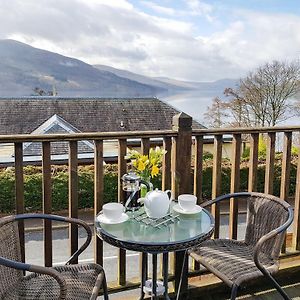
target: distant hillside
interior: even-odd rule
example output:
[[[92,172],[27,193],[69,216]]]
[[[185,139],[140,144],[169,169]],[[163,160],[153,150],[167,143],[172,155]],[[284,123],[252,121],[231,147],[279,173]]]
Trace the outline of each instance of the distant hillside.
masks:
[[[223,79],[211,82],[199,82],[185,81],[181,81],[164,77],[156,77],[155,79],[168,84],[176,85],[177,87],[181,87],[186,89],[195,90],[199,91],[200,92],[202,96],[214,96],[212,97],[220,96],[223,92],[225,88],[229,88],[229,87],[233,88],[238,84],[238,80],[236,79]]]
[[[48,51],[35,48],[23,43],[12,40],[0,40],[0,97],[27,97],[35,94],[34,89],[39,88],[47,92],[55,89],[60,97],[139,97],[162,97],[190,91],[198,91],[201,96],[216,97],[223,93],[225,87],[234,87],[237,81],[232,79],[225,79],[212,82],[197,82],[181,81],[168,78],[158,78],[148,77],[124,70],[117,69],[109,66],[99,65],[92,66],[77,59],[64,56]]]
[[[167,90],[171,90],[175,91],[180,90],[189,89],[189,87],[183,87],[178,80],[178,86],[177,84],[169,83],[163,80],[161,81],[158,79],[150,77],[145,76],[128,71],[115,68],[109,66],[101,65],[95,65],[93,66],[102,71],[108,71],[118,76],[132,80],[137,81],[137,82],[161,88]]]
[[[165,89],[164,94],[181,94],[186,92],[189,93],[197,93],[203,97],[207,96],[213,98],[218,96],[220,97],[223,93],[225,88],[231,87],[234,88],[239,81],[236,79],[223,79],[211,82],[204,82],[182,81],[165,77],[148,77],[124,70],[114,68],[109,66],[101,65],[95,65],[96,68],[103,71],[108,71],[118,76],[132,80],[142,83],[158,87]]]
[[[38,87],[46,91],[52,91],[54,85],[57,91],[59,96],[74,96],[121,97],[141,97],[156,96],[157,94],[166,91],[161,87],[142,83],[126,78],[117,76],[116,74],[96,68],[79,60],[67,57],[47,51],[38,49],[22,43],[12,40],[0,40],[0,97],[10,97],[29,96],[34,94],[33,89]]]

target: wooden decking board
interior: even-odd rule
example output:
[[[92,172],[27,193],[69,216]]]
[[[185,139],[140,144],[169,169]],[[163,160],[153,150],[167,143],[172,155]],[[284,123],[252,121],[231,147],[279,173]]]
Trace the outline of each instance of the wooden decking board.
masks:
[[[230,299],[230,289],[217,278],[210,274],[189,278],[189,295],[183,300],[194,300],[198,299],[213,300],[225,300]],[[300,259],[298,255],[294,257],[287,257],[282,259],[279,272],[276,277],[279,283],[293,300],[300,300]],[[280,295],[266,279],[263,278],[258,281],[254,281],[239,291],[237,300],[283,300]],[[110,293],[110,300],[131,300],[138,299],[140,294],[140,289],[134,288],[133,290],[121,291],[114,293]],[[171,299],[176,299],[174,293],[170,293]],[[169,291],[172,291],[172,284],[170,281],[169,286]],[[146,297],[145,299],[151,299]]]
[[[282,300],[282,298],[279,294],[275,289],[267,289],[266,291],[262,291],[239,296],[237,299],[240,300]],[[203,294],[194,294],[190,296],[187,300],[199,300],[203,299],[208,300],[230,300],[230,293],[229,289],[224,289],[223,293],[212,293],[207,292]],[[139,293],[139,289],[129,291],[125,291],[110,295],[110,299],[117,300],[131,300],[138,299]],[[284,289],[293,300],[300,300],[300,282],[292,285],[287,285]],[[102,299],[100,296],[98,300]],[[174,300],[174,294],[172,298]],[[144,299],[150,299],[149,297]]]

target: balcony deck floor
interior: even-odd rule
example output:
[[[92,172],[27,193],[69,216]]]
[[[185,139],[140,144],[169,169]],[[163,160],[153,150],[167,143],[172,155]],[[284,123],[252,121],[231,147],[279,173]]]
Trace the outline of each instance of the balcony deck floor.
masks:
[[[240,300],[281,300],[283,299],[277,291],[268,287],[269,289],[257,292],[241,295],[236,299]],[[230,300],[230,293],[229,289],[225,288],[224,287],[224,291],[220,293],[215,293],[209,292],[198,294],[194,292],[185,299],[194,300],[199,300],[203,299],[208,300]],[[109,295],[109,300],[134,300],[139,299],[140,293],[139,289],[129,291],[125,291]],[[291,298],[293,300],[300,300],[300,283],[291,284],[283,286],[285,290]],[[100,296],[99,300],[103,298]],[[175,299],[172,296],[171,299]],[[150,299],[149,297],[144,299]]]

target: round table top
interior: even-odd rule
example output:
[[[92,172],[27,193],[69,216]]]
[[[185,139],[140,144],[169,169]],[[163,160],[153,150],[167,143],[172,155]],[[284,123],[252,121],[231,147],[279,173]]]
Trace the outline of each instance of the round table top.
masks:
[[[194,246],[209,238],[212,234],[214,229],[214,220],[211,214],[206,209],[202,209],[200,212],[193,214],[184,214],[176,212],[171,207],[171,216],[176,218],[161,225],[156,227],[145,223],[139,220],[141,217],[134,218],[130,215],[133,213],[128,213],[129,217],[127,221],[119,224],[106,224],[99,221],[99,217],[101,213],[96,217],[95,224],[96,230],[99,237],[111,245],[128,250],[151,253],[158,253],[184,250]],[[134,212],[135,216],[139,215],[143,213],[143,209],[138,210],[140,211]],[[174,203],[170,206],[174,208]]]

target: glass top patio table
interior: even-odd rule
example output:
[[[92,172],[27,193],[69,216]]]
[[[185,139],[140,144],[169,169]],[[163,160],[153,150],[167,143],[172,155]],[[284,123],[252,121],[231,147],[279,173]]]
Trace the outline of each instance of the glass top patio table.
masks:
[[[143,208],[135,212],[127,213],[129,217],[127,221],[119,224],[107,224],[99,222],[96,216],[95,225],[97,234],[101,239],[110,244],[119,248],[142,252],[141,295],[140,299],[144,299],[145,293],[145,289],[149,292],[147,285],[147,253],[152,254],[152,278],[151,299],[156,299],[158,294],[157,287],[157,255],[163,252],[163,289],[164,299],[169,300],[168,289],[168,253],[172,251],[179,251],[186,250],[202,242],[207,239],[212,235],[214,228],[214,220],[212,216],[206,209],[202,209],[200,212],[192,214],[185,214],[176,212],[173,208],[176,203],[174,200],[171,204],[170,214],[164,218],[157,220],[146,218],[144,212]]]
[[[117,224],[108,224],[100,223],[96,217],[95,224],[98,235],[106,242],[117,247],[135,251],[151,253],[158,253],[185,250],[207,239],[212,235],[214,227],[214,220],[211,214],[206,209],[202,209],[201,212],[193,214],[183,214],[175,212],[171,207],[171,216],[176,218],[157,227],[147,224],[132,217],[132,213],[128,213],[129,219],[123,223]],[[139,211],[134,212],[135,216],[141,214],[143,209],[142,207]],[[174,206],[174,202],[170,207]]]

